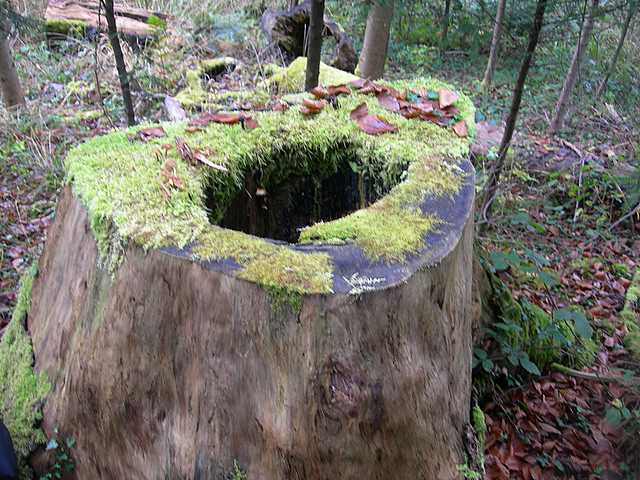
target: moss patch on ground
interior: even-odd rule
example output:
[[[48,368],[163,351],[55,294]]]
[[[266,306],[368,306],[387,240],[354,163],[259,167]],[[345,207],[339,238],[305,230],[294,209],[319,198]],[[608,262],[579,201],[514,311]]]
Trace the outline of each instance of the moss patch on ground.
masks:
[[[17,303],[10,323],[0,341],[0,417],[7,427],[12,437],[15,449],[21,464],[26,466],[26,458],[36,446],[46,442],[45,434],[36,426],[42,417],[41,404],[50,390],[50,385],[44,373],[38,374],[33,370],[33,351],[30,338],[25,329],[25,322],[31,303],[31,292],[33,281],[36,275],[36,265],[22,279]]]
[[[631,284],[628,289],[625,299],[625,305],[620,316],[628,331],[625,340],[625,345],[631,354],[635,359],[640,360],[640,269],[637,269]]]
[[[331,291],[333,270],[328,254],[298,252],[253,236],[211,225],[210,219],[218,219],[235,193],[241,191],[247,172],[261,171],[284,178],[292,171],[308,175],[333,169],[345,151],[358,160],[358,171],[369,172],[388,194],[368,207],[336,220],[309,226],[303,230],[300,240],[304,242],[350,241],[358,245],[373,259],[396,261],[423,248],[425,234],[437,226],[441,219],[423,215],[419,207],[426,195],[454,195],[459,189],[465,174],[458,165],[467,154],[475,129],[473,104],[462,94],[456,104],[471,133],[467,138],[459,138],[452,130],[418,120],[410,120],[382,108],[375,97],[353,93],[348,96],[340,96],[337,109],[329,106],[317,115],[303,116],[297,104],[284,112],[255,112],[251,114],[258,124],[258,129],[245,129],[240,125],[211,124],[201,131],[186,131],[186,123],[162,124],[167,136],[145,142],[127,139],[143,126],[93,139],[71,151],[66,160],[67,174],[75,192],[89,211],[90,222],[102,253],[109,252],[114,241],[133,241],[145,249],[192,244],[195,257],[205,260],[231,258],[240,265],[239,277],[273,288],[285,288],[297,293],[327,293]],[[398,133],[373,136],[363,133],[350,118],[350,112],[362,102],[366,102],[370,113],[398,126]],[[174,148],[162,148],[166,145],[175,146],[175,137],[184,138],[191,148],[208,152],[208,160],[226,167],[227,173],[208,167],[194,167],[183,160]],[[175,161],[177,174],[185,188],[173,190],[169,199],[163,190],[160,173],[167,157]],[[387,84],[401,91],[417,88],[432,90],[452,87],[432,78]],[[215,205],[205,205],[206,190],[214,191]]]

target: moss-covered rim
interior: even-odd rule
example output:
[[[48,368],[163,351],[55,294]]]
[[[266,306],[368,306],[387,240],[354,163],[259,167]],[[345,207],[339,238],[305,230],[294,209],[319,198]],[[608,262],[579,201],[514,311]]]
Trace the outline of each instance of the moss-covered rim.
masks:
[[[90,140],[71,151],[66,162],[68,177],[74,190],[88,210],[90,223],[103,255],[114,250],[112,245],[132,242],[146,249],[159,248],[180,256],[189,256],[208,265],[262,285],[301,294],[358,291],[388,286],[403,280],[423,264],[438,261],[457,240],[471,209],[473,197],[473,170],[466,158],[475,129],[473,104],[462,94],[455,105],[469,128],[469,136],[461,139],[450,129],[427,122],[411,120],[383,109],[374,96],[364,96],[354,93],[349,96],[340,96],[339,108],[327,108],[313,117],[304,117],[296,105],[284,112],[257,112],[252,114],[259,128],[245,129],[240,125],[211,124],[202,131],[189,132],[185,123],[162,124],[167,136],[147,142],[130,141],[128,137],[143,127],[120,131]],[[357,155],[361,169],[380,172],[382,182],[391,182],[404,174],[404,180],[373,205],[334,221],[309,226],[303,230],[299,244],[287,245],[210,225],[203,203],[205,187],[218,182],[234,182],[240,186],[245,173],[262,167],[284,150],[300,152],[300,162],[325,162],[333,148],[348,144]],[[361,102],[366,102],[371,113],[399,127],[398,133],[372,136],[361,131],[349,117],[350,112]],[[183,137],[192,148],[207,152],[211,161],[225,166],[229,172],[193,166],[182,160],[174,148],[164,149],[162,145],[175,145],[175,137]],[[169,199],[163,190],[160,173],[165,158],[173,159],[184,188],[173,190]],[[452,87],[437,80],[422,79],[387,84],[401,91],[415,89],[437,90]],[[308,151],[314,151],[314,159],[304,157]]]

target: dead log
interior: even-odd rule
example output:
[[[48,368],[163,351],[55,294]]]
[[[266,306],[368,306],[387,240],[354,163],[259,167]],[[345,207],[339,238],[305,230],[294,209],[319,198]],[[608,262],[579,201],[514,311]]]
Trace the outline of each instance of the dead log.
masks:
[[[99,16],[99,0],[49,0],[46,10],[45,15],[47,33],[50,38],[57,38],[69,36],[84,36],[99,29],[104,34],[108,31],[104,8]],[[120,3],[115,3],[114,8],[119,33],[123,35],[130,41],[134,41],[139,44],[143,44],[157,35],[159,24],[166,23],[169,19],[168,15],[139,8],[130,7]]]
[[[306,35],[309,29],[311,9],[311,0],[307,0],[287,11],[266,9],[261,20],[261,28],[268,38],[282,53],[285,59],[289,62],[300,56],[305,56],[306,49],[305,47]],[[352,41],[340,25],[325,14],[324,19],[324,37],[334,37],[336,44],[334,58],[331,65],[336,68],[353,73],[357,65],[357,56]]]

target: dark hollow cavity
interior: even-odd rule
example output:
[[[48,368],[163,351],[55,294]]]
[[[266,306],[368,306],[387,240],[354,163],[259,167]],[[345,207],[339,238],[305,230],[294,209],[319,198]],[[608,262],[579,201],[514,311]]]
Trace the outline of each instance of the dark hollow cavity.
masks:
[[[246,174],[241,188],[227,194],[221,194],[222,189],[211,187],[207,190],[207,207],[212,213],[210,220],[217,225],[261,237],[293,243],[297,242],[301,228],[322,221],[333,220],[370,205],[390,190],[380,178],[379,172],[372,173],[370,168],[364,171],[356,156],[336,148],[340,155],[330,153],[322,159],[315,161],[284,152],[262,169]],[[226,209],[219,209],[221,200],[226,197],[231,200],[226,201]]]

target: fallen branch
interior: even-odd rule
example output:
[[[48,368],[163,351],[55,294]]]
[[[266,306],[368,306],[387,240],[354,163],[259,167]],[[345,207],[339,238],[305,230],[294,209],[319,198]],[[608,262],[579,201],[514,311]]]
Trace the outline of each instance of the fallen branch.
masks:
[[[553,363],[550,365],[551,369],[570,376],[581,379],[601,382],[606,383],[619,383],[626,386],[633,385],[640,385],[640,377],[630,377],[608,376],[602,376],[594,373],[582,372],[557,363]]]
[[[640,213],[640,201],[634,208],[618,220],[612,224],[609,228],[609,230],[612,230],[627,219],[638,213]]]

